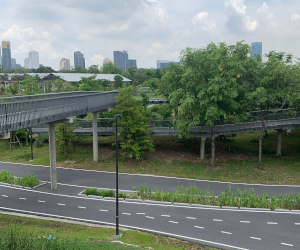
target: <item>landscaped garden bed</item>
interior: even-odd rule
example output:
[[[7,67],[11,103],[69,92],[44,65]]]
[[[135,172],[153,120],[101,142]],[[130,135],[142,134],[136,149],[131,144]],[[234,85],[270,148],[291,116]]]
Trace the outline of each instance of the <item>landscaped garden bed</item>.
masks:
[[[135,186],[133,192],[119,192],[119,198],[127,199],[138,199],[146,201],[171,202],[171,204],[178,203],[183,203],[191,205],[194,204],[209,205],[222,207],[225,206],[241,208],[241,207],[252,208],[263,208],[273,210],[277,209],[300,210],[300,194],[288,194],[284,195],[280,194],[279,197],[275,196],[269,197],[271,196],[265,193],[262,195],[256,195],[254,189],[244,190],[237,189],[237,192],[232,191],[230,186],[223,192],[217,196],[209,191],[209,185],[206,190],[200,189],[194,185],[190,185],[190,187],[185,189],[183,187],[179,187],[173,192],[169,192],[155,189],[154,193],[147,185],[141,186],[137,192]],[[115,197],[115,190],[101,190],[94,188],[88,188],[81,193],[88,196],[111,197]]]
[[[32,188],[38,186],[42,184],[44,184],[44,182],[40,181],[35,175],[34,173],[29,174],[29,173],[21,177],[17,177],[11,174],[9,171],[3,170],[4,171],[0,172],[0,183],[8,184],[23,187],[28,187]]]

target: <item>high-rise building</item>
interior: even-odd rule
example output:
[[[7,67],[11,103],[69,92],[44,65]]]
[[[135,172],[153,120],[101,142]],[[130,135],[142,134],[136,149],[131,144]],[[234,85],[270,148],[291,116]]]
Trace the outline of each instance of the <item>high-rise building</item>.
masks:
[[[75,52],[74,53],[74,65],[75,69],[77,67],[85,68],[85,61],[84,54],[79,51]]]
[[[60,61],[60,70],[70,70],[70,59],[68,58],[62,58]]]
[[[39,68],[39,52],[34,50],[29,52],[30,67],[31,69],[35,69]]]
[[[16,59],[15,58],[11,58],[11,69],[15,69],[16,61]]]
[[[3,69],[7,70],[11,69],[11,46],[9,41],[2,41],[2,65]]]
[[[23,67],[19,64],[16,64],[14,68],[15,69]]]
[[[131,67],[137,67],[137,63],[135,59],[129,59],[125,61],[125,70],[126,70]]]
[[[157,60],[157,69],[159,69],[167,67],[172,63],[178,65],[182,64],[179,62],[170,61],[166,60]]]
[[[0,48],[0,64],[2,67],[2,60],[1,47]]]
[[[108,58],[106,58],[103,60],[103,64],[110,62],[112,61]]]
[[[30,60],[31,59],[27,58],[24,60],[24,68],[29,69],[31,69]]]
[[[124,70],[125,70],[125,61],[128,60],[128,52],[126,51],[113,51],[114,63],[116,66]]]
[[[253,42],[255,43],[251,43],[251,47],[252,51],[251,55],[253,59],[255,55],[258,54],[261,56],[262,59],[262,42]]]

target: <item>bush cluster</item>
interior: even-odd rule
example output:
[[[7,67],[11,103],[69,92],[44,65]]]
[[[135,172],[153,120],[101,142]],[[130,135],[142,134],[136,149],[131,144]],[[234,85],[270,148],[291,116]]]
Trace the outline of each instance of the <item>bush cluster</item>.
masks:
[[[40,182],[40,180],[36,177],[34,173],[29,174],[29,173],[22,177],[17,177],[15,178],[9,171],[3,170],[4,171],[0,172],[0,182],[12,184],[19,185],[26,187],[32,187],[37,186]]]

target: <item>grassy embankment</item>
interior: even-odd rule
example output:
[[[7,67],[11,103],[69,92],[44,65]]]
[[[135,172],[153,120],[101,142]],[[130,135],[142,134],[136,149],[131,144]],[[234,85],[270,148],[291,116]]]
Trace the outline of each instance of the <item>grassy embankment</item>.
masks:
[[[35,241],[31,244],[38,247],[37,249],[56,249],[75,250],[83,249],[90,250],[103,249],[107,250],[124,249],[149,249],[149,248],[165,250],[178,249],[186,249],[190,250],[195,249],[210,249],[212,250],[217,248],[211,248],[205,247],[192,243],[170,238],[152,234],[129,230],[121,230],[122,238],[118,239],[114,239],[111,237],[115,234],[115,229],[95,227],[90,227],[86,226],[38,219],[26,218],[15,216],[0,214],[0,249],[4,244],[6,242],[13,242],[18,243],[23,242],[23,246],[22,249],[34,249],[26,247],[31,241]],[[131,244],[139,247],[126,246],[110,242],[117,240],[121,241],[127,244]],[[53,242],[49,243],[47,239],[50,234]],[[21,249],[19,248],[9,247],[4,249]],[[15,233],[15,237],[11,236]],[[13,234],[11,232],[13,229]]]
[[[205,160],[199,160],[199,148],[200,142],[199,138],[188,140],[181,140],[173,136],[153,137],[155,148],[155,152],[147,154],[143,162],[130,161],[121,156],[119,159],[119,167],[121,172],[133,173],[150,174],[212,180],[238,182],[254,183],[277,184],[300,184],[300,129],[296,129],[288,134],[283,133],[282,144],[282,156],[276,156],[276,151],[277,131],[268,131],[268,137],[263,139],[263,169],[258,171],[258,144],[259,132],[238,134],[230,144],[217,140],[216,147],[217,169],[210,169],[209,165],[210,159],[210,142],[209,137],[206,142],[206,153]],[[75,168],[79,168],[109,171],[115,171],[115,148],[111,145],[115,137],[99,137],[99,163],[92,162],[92,136],[86,136],[77,143],[75,152],[71,151],[65,159],[62,154],[57,154],[58,166]],[[30,147],[28,146],[22,148],[16,147],[16,149],[10,151],[8,146],[5,141],[0,141],[0,161],[20,162],[30,164],[34,164],[49,165],[49,151],[47,142],[40,148],[34,148],[34,162],[29,162],[30,154]],[[77,161],[74,165],[65,161]]]

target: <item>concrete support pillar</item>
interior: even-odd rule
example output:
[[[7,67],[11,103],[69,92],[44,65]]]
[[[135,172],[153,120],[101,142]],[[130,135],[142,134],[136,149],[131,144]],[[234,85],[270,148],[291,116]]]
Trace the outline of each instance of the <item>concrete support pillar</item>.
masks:
[[[276,130],[278,131],[277,138],[277,155],[281,155],[282,140],[282,130]]]
[[[98,138],[97,121],[97,112],[93,112],[92,129],[93,127],[93,161],[98,162]]]
[[[50,164],[50,175],[51,185],[51,189],[57,189],[57,181],[56,162],[56,155],[55,136],[55,123],[53,122],[48,124],[49,128],[49,146]]]
[[[204,159],[205,153],[205,145],[206,137],[201,137],[200,152],[200,159]]]

